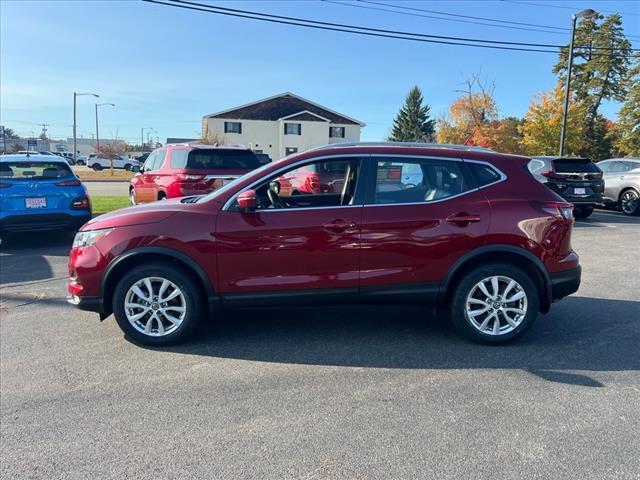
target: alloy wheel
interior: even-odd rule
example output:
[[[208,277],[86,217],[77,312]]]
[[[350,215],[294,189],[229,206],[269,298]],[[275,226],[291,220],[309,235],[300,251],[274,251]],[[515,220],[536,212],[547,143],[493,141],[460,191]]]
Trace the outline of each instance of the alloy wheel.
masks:
[[[638,207],[638,194],[632,190],[628,190],[622,195],[621,202],[621,208],[624,213],[630,215],[635,213]]]
[[[483,279],[472,288],[466,299],[465,312],[466,317],[474,328],[483,334],[497,336],[506,334],[517,328],[523,321],[527,315],[528,299],[525,290],[516,280],[505,276],[491,276]]]
[[[130,287],[125,296],[124,309],[128,322],[139,332],[147,336],[159,337],[171,334],[181,325],[188,311],[184,294],[176,284],[162,277],[146,277],[137,281]]]

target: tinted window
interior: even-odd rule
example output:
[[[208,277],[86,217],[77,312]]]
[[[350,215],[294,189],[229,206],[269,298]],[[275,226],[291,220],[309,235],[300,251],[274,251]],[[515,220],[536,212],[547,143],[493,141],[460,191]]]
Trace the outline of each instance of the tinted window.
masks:
[[[68,178],[74,176],[66,163],[58,162],[0,162],[0,178],[6,179],[23,180],[46,180],[62,178]]]
[[[187,158],[186,169],[205,169],[209,170],[224,169],[235,170],[253,169],[260,166],[258,159],[252,151],[235,149],[220,149],[198,149],[190,151]]]
[[[489,165],[471,162],[466,162],[466,164],[470,170],[475,180],[478,187],[486,186],[501,179],[501,175]],[[545,164],[542,160],[532,160],[528,166],[530,170],[533,174],[535,170],[531,170],[533,161],[542,163],[542,165],[533,165],[533,168],[539,169],[544,168]]]
[[[410,203],[429,202],[443,199],[454,196],[474,188],[472,184],[464,174],[462,162],[441,160],[421,159],[390,159],[377,161],[374,203],[379,204]]]
[[[589,159],[581,160],[562,159],[562,160],[553,160],[554,168],[555,172],[560,173],[599,173],[600,169],[593,163]]]

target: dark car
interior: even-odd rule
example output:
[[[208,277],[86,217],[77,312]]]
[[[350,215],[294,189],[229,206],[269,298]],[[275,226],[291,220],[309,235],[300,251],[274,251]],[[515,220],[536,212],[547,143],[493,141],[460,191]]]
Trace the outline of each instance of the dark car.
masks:
[[[599,167],[588,159],[580,158],[554,157],[533,157],[527,166],[536,179],[566,200],[574,205],[574,214],[576,218],[588,218],[593,212],[595,207],[603,205],[604,182],[603,173]]]
[[[264,166],[207,195],[182,198],[124,209],[95,218],[77,234],[69,259],[68,300],[82,309],[98,312],[103,319],[113,313],[125,336],[145,345],[165,345],[186,339],[203,319],[227,309],[295,305],[377,304],[406,303],[447,307],[458,330],[476,342],[495,344],[511,341],[531,326],[539,312],[549,312],[551,303],[578,290],[581,273],[578,256],[571,248],[572,206],[535,180],[525,167],[531,159],[467,147],[364,143],[327,146],[301,153]],[[305,194],[285,195],[277,188],[278,178],[328,170],[327,165],[341,165],[341,189],[313,189]]]
[[[166,199],[209,193],[240,176],[260,166],[260,162],[254,152],[244,146],[226,145],[215,146],[209,145],[169,145],[153,151],[143,166],[131,180],[129,189],[131,205]]]

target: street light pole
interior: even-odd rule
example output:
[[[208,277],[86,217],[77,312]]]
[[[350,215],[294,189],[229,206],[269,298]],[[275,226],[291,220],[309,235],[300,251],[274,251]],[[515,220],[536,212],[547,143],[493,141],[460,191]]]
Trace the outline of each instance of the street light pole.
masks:
[[[142,127],[141,130],[141,155],[144,154],[144,130],[150,130],[153,128],[149,127]]]
[[[99,98],[99,95],[94,93],[79,93],[73,92],[73,160],[74,164],[77,163],[77,131],[76,133],[77,127],[77,114],[76,112],[77,96],[88,95],[92,95],[97,98]]]
[[[115,107],[115,104],[111,103],[102,103],[98,104],[95,104],[95,113],[96,135],[96,149],[99,153],[100,144],[99,143],[99,132],[98,111],[98,107],[100,106],[109,105]]]
[[[577,19],[580,17],[590,16],[598,13],[590,9],[585,9],[579,13],[572,15],[572,21],[571,36],[568,57],[567,75],[565,85],[565,94],[561,130],[560,137],[559,156],[562,157],[564,153],[564,147],[566,132],[566,127],[570,97],[570,86],[573,63],[573,53],[575,37],[575,31]]]

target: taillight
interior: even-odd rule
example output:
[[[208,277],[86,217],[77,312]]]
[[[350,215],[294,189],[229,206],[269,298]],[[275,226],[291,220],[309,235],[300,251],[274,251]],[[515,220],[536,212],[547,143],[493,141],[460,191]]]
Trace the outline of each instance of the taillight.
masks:
[[[603,177],[603,173],[601,172],[597,172],[599,173],[593,173],[589,175],[591,177],[589,178],[598,179],[602,179]]]
[[[320,182],[319,178],[317,174],[312,174],[308,176],[308,181],[310,189],[314,190],[318,190],[320,187]]]
[[[83,198],[78,198],[74,199],[72,203],[70,208],[72,209],[79,210],[88,210],[91,208],[91,204],[89,198],[85,197]]]
[[[555,171],[547,171],[549,172],[545,172],[541,173],[542,176],[553,179],[565,179],[565,177],[556,173]]]
[[[11,186],[13,184],[5,183],[0,183],[0,188],[7,188]]]
[[[55,183],[56,186],[81,186],[82,184],[80,180],[76,179],[72,180],[71,180],[59,182]]]
[[[564,219],[565,221],[572,222],[574,219],[573,211],[573,207],[571,204],[561,203],[552,203],[545,203],[541,205],[541,209],[545,212],[555,217]]]
[[[177,174],[176,176],[181,180],[192,181],[199,181],[204,179],[205,175],[182,174]]]

